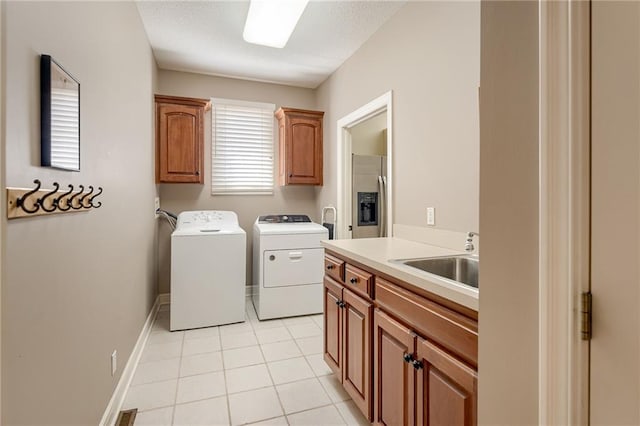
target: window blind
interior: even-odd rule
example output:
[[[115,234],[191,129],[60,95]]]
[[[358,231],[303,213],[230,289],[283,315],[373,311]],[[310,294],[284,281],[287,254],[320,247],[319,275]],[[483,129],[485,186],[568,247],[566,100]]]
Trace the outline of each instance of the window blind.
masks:
[[[52,87],[51,90],[51,166],[77,170],[79,169],[79,119],[79,94],[76,88],[72,90]]]
[[[212,98],[212,194],[272,194],[274,185],[273,168],[273,137],[275,104],[271,104]]]

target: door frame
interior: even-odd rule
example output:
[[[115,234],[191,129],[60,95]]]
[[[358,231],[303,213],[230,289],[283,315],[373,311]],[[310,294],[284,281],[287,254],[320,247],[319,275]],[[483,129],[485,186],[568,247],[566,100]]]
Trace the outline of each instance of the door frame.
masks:
[[[392,236],[393,214],[393,196],[392,171],[393,157],[392,142],[393,136],[392,121],[392,91],[388,91],[337,121],[337,215],[336,238],[345,239],[350,239],[352,235],[348,228],[351,221],[352,208],[351,203],[351,191],[345,188],[351,188],[351,177],[352,167],[351,163],[352,141],[349,129],[362,122],[386,110],[387,116],[386,149],[387,155],[387,174],[386,221],[388,236]]]
[[[540,135],[539,269],[539,424],[589,424],[589,342],[581,339],[580,325],[581,315],[581,294],[589,290],[590,282],[590,29],[590,2],[571,0],[564,2],[549,2],[541,0],[539,6]]]

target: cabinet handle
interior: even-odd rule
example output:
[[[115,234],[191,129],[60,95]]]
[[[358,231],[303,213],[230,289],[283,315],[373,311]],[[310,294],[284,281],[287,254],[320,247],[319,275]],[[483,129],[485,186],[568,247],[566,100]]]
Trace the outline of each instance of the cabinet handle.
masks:
[[[417,360],[413,360],[412,363],[414,369],[418,370],[423,368],[423,364],[422,362]]]
[[[403,356],[404,361],[408,363],[411,363],[413,361],[413,357],[412,354],[406,353]]]
[[[330,270],[334,269],[334,265],[330,264],[328,266],[327,264],[327,269]]]
[[[342,301],[340,301],[339,306],[341,308],[343,308],[347,305]]]
[[[353,276],[350,280],[350,283],[355,284],[357,284],[358,280],[358,278],[354,277]]]

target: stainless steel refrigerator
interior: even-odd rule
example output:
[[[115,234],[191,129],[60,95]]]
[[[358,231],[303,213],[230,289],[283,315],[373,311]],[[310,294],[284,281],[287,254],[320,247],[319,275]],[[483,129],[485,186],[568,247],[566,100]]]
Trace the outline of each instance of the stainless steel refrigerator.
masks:
[[[386,156],[366,155],[352,155],[352,238],[362,238],[383,237],[387,236],[386,221]]]

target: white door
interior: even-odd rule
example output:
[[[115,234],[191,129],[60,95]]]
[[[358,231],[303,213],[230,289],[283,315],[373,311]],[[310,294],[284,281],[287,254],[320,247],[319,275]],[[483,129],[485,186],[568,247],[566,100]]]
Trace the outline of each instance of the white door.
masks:
[[[597,2],[592,3],[592,251],[591,280],[593,299],[593,337],[591,343],[591,362],[590,415],[592,425],[640,425],[640,145],[640,2]]]

